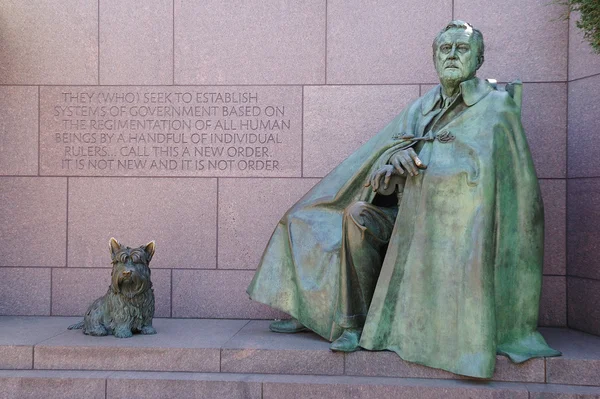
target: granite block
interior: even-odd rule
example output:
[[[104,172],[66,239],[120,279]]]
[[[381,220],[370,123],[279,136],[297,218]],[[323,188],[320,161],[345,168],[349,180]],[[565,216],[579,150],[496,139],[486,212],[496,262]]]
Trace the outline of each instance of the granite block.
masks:
[[[544,204],[545,218],[545,237],[544,266],[543,270],[544,274],[557,275],[566,275],[566,269],[566,180],[549,180],[545,179],[539,181]]]
[[[457,375],[443,370],[428,367],[405,361],[399,357],[396,353],[385,351],[372,352],[368,351],[359,351],[346,355],[345,375],[411,378],[442,379],[459,379],[464,380],[472,378]],[[533,359],[521,364],[514,364],[507,358],[503,356],[497,356],[495,373],[492,379],[496,381],[515,382],[544,382],[545,376],[544,359]]]
[[[262,399],[262,389],[260,379],[250,375],[232,375],[221,373],[204,374],[194,373],[156,373],[130,372],[111,375],[107,382],[107,399],[120,398],[167,398],[190,399]]]
[[[547,342],[551,347],[561,351],[563,356],[550,358],[546,358],[546,382],[552,384],[587,385],[600,386],[600,337],[595,336],[578,331],[552,328],[545,328],[540,330]],[[574,289],[579,287],[569,287],[569,294]]]
[[[37,175],[38,171],[38,91],[36,87],[16,86],[2,86],[0,90],[0,109],[4,110],[0,116],[0,175]]]
[[[311,332],[295,334],[279,334],[269,331],[269,321],[251,321],[223,346],[221,356],[221,372],[240,373],[297,374],[328,375],[342,375],[344,371],[344,354],[329,351],[329,342]]]
[[[523,89],[522,120],[536,169],[539,178],[566,178],[567,108],[567,83],[525,83]]]
[[[0,315],[50,315],[50,295],[51,285],[49,268],[12,268],[0,267]]]
[[[0,370],[0,398],[5,399],[46,399],[48,398],[75,399],[87,398],[92,399],[106,399],[105,393],[106,377],[111,373],[105,372],[59,371],[16,371]]]
[[[218,268],[227,269],[256,269],[265,247],[278,222],[288,209],[306,193],[320,179],[221,179],[219,183],[219,229]]]
[[[580,17],[580,13],[573,13],[570,15],[569,26],[569,80],[578,79],[593,75],[600,74],[600,56],[592,51],[593,49],[588,41],[584,40],[583,35],[583,31],[576,27],[576,21],[578,21]]]
[[[525,384],[529,392],[529,399],[600,399],[600,388],[596,387],[573,386],[553,384]]]
[[[567,300],[566,277],[560,276],[544,276],[543,279],[539,311],[539,319],[538,323],[540,326],[563,327],[567,327]]]
[[[113,370],[166,371],[219,372],[220,364],[220,347],[248,322],[244,320],[178,320],[176,323],[167,319],[155,319],[153,324],[158,332],[154,335],[143,335],[135,334],[132,338],[120,339],[113,336],[97,337],[85,335],[79,330],[71,330],[43,342],[35,347],[34,357],[36,369],[68,369]]]
[[[400,2],[392,0],[379,1],[375,4],[358,0],[328,0],[327,8],[327,84],[383,84],[427,82],[432,84],[438,80],[432,60],[431,44],[436,35],[452,18],[452,2],[448,0],[436,0],[428,2],[409,0]]]
[[[304,91],[304,114],[303,177],[323,177],[358,148],[365,143],[389,123],[412,100],[419,96],[419,85],[408,86],[324,86],[306,87]]]
[[[600,214],[600,178],[588,179],[570,179],[567,184],[567,194],[568,212],[567,229],[568,233],[567,238],[568,255],[567,264],[567,275],[595,279],[600,281],[600,269],[597,264],[600,256],[600,224],[598,218]]]
[[[67,183],[65,178],[5,177],[0,177],[0,234],[0,266],[65,266],[66,260],[66,219]]]
[[[600,335],[600,280],[589,279],[573,277],[568,277],[567,283],[568,287],[568,321],[569,327],[596,335]],[[600,370],[600,363],[597,368]],[[598,376],[600,382],[600,372]]]
[[[286,315],[267,306],[250,300],[245,291],[254,275],[254,271],[230,270],[173,270],[173,298],[172,317],[195,318],[228,318],[269,319],[286,317]]]
[[[401,379],[376,377],[324,376],[273,376],[264,376],[263,389],[263,399],[298,398],[308,399],[317,398],[343,399],[348,398],[373,399],[389,398],[404,399],[436,399],[440,398],[449,399],[479,398],[500,399],[528,399],[528,392],[524,384],[500,382],[485,382],[446,380]]]
[[[40,88],[40,175],[77,176],[228,177],[301,177],[302,126],[302,86],[100,86],[51,86]]]
[[[132,85],[173,84],[173,13],[172,0],[103,0],[100,5],[100,84],[125,84]]]
[[[33,366],[33,349],[34,345],[63,332],[68,325],[77,320],[73,318],[24,317],[6,316],[0,316],[0,369],[31,369]]]
[[[175,84],[325,84],[325,2],[320,0],[298,2],[289,0],[273,1],[251,0],[239,3],[234,7],[219,0],[208,0],[201,2],[191,2],[176,0],[175,5]]]
[[[151,263],[150,268],[214,268],[216,264],[216,179],[88,178],[71,178],[69,189],[69,231],[68,266],[73,267],[110,267],[109,238],[114,237],[121,243],[132,247],[146,244],[152,240],[156,241],[156,251]]]
[[[492,78],[501,81],[510,81],[519,78],[526,82],[567,81],[568,22],[561,19],[566,11],[564,7],[555,3],[533,0],[508,0],[503,2],[500,9],[498,2],[487,0],[454,0],[454,14],[455,18],[467,21],[483,33],[485,45],[485,61],[478,74],[481,78]]]
[[[600,75],[598,75],[569,83],[568,94],[568,107],[569,111],[568,120],[568,177],[600,177],[600,163],[595,161],[600,158],[600,143],[597,139],[598,115],[600,115]]]
[[[105,295],[111,283],[111,268],[55,268],[52,272],[53,289],[52,296],[52,314],[64,316],[82,316],[95,299]],[[153,287],[155,296],[155,317],[170,317],[171,279],[171,270],[165,269],[152,269],[152,276]]]
[[[36,0],[26,2],[14,1],[4,1],[0,3],[0,15],[2,15],[2,46],[0,46],[0,84],[97,84],[98,41],[97,26],[98,0],[63,0],[59,3]]]

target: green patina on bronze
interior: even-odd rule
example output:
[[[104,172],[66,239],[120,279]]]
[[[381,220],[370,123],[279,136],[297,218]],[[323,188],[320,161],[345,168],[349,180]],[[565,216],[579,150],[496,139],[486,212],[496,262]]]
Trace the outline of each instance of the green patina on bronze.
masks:
[[[276,227],[248,292],[253,299],[284,311],[304,325],[332,342],[333,350],[354,350],[360,336],[360,346],[369,350],[393,350],[406,360],[470,376],[488,378],[493,375],[496,353],[507,355],[516,363],[533,357],[554,356],[561,354],[549,347],[537,330],[538,312],[542,275],[544,227],[543,207],[537,178],[521,122],[519,98],[514,99],[509,91],[497,90],[494,85],[474,77],[483,60],[483,37],[463,21],[454,21],[434,40],[434,62],[442,83],[412,103],[384,129],[331,172],[287,212]],[[386,175],[401,181],[396,195],[383,196]]]

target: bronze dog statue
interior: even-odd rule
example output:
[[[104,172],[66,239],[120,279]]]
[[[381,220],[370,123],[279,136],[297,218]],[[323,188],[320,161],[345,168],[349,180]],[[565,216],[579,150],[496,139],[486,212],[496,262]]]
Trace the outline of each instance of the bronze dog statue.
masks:
[[[122,246],[115,239],[111,237],[110,244],[112,261],[111,284],[106,294],[94,301],[85,314],[84,320],[69,327],[69,329],[83,329],[83,333],[94,336],[103,336],[111,334],[119,338],[131,337],[133,333],[150,334],[157,333],[152,324],[155,307],[155,302],[151,279],[151,272],[148,265],[153,256],[155,249],[155,242],[153,241],[144,246],[133,248]]]

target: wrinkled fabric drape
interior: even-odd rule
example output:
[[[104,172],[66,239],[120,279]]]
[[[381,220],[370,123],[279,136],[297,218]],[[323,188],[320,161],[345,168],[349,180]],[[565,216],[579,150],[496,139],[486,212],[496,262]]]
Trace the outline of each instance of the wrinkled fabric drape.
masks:
[[[555,356],[559,353],[549,348],[536,329],[541,286],[543,255],[543,208],[537,179],[521,123],[519,110],[510,96],[476,78],[461,84],[461,99],[440,114],[440,86],[435,88],[409,106],[382,131],[336,168],[285,214],[275,230],[248,291],[251,298],[286,312],[326,339],[334,341],[343,331],[335,317],[340,308],[340,270],[344,270],[343,211],[357,201],[374,202],[374,193],[363,187],[370,173],[387,163],[394,152],[407,147],[409,143],[401,138],[403,134],[438,136],[436,140],[421,144],[418,155],[428,167],[417,176],[407,178],[402,199],[366,320],[360,344],[367,349],[394,351],[406,360],[464,375],[487,378],[493,375],[496,353],[505,354],[516,362],[542,356]]]

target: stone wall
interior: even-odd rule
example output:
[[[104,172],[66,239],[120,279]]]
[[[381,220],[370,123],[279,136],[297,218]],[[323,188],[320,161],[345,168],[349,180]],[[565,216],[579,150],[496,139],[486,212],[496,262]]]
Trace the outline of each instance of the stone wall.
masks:
[[[600,144],[598,143],[600,114],[600,55],[593,54],[587,42],[583,42],[582,35],[572,19],[570,29],[569,51],[568,114],[568,194],[567,198],[568,210],[567,239],[568,267],[567,271],[568,309],[568,323],[570,327],[600,335],[600,172]]]
[[[439,30],[455,17],[469,21],[485,33],[486,61],[478,76],[506,82],[520,77],[524,82],[523,121],[537,168],[546,207],[546,253],[540,325],[567,325],[566,229],[567,155],[569,160],[569,207],[575,221],[583,201],[596,215],[600,204],[575,194],[600,191],[594,143],[590,136],[599,112],[575,111],[575,105],[598,97],[599,68],[589,70],[579,62],[583,49],[575,54],[567,22],[557,21],[564,9],[542,0],[506,0],[501,7],[493,0],[391,0],[374,2],[355,0],[241,0],[237,1],[127,0],[24,1],[2,1],[0,8],[0,315],[80,315],[91,300],[106,291],[110,272],[108,241],[112,235],[127,245],[140,245],[154,239],[158,247],[152,265],[158,317],[271,318],[279,314],[248,300],[245,291],[269,236],[282,213],[337,164],[388,123],[411,100],[426,92],[437,81],[431,59],[431,42]],[[570,248],[569,286],[573,295],[584,288],[598,296],[598,273],[591,273],[594,245],[580,227],[584,224],[599,234],[597,219],[586,216],[568,236],[571,247],[589,247],[583,260]],[[573,299],[570,320],[584,322],[585,300]],[[570,119],[569,155],[567,151],[567,89],[578,94],[569,98],[569,117],[582,112],[586,118]]]

